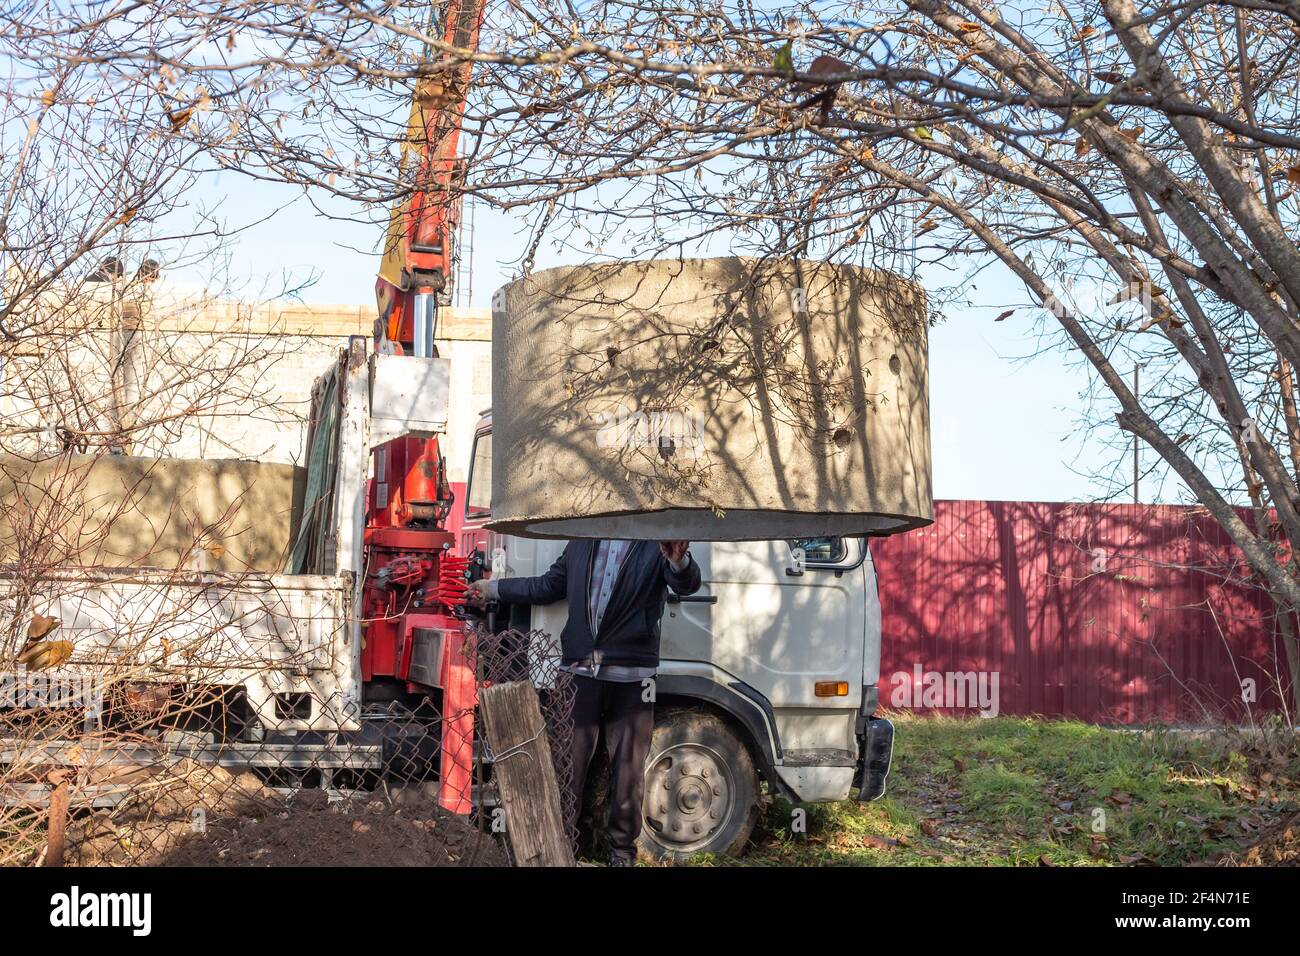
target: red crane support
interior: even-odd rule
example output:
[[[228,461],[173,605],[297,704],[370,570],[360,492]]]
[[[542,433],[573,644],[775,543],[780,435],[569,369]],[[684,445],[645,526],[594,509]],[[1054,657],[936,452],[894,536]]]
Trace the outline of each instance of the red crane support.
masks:
[[[455,540],[444,526],[453,502],[438,439],[405,437],[375,447],[368,499],[366,534],[366,579],[363,598],[365,640],[362,655],[362,680],[390,679],[418,694],[440,684],[442,693],[441,804],[454,812],[469,813],[475,690],[474,674],[463,645],[461,622],[451,611],[463,600],[465,560],[449,554]],[[375,351],[424,357],[437,356],[434,335],[439,310],[449,302],[454,265],[460,171],[456,153],[485,0],[450,0],[442,7],[443,47],[429,51],[413,97],[402,164],[403,172],[411,172],[411,193],[392,211],[376,288],[378,313],[375,325]],[[432,672],[423,657],[435,645],[442,649]]]

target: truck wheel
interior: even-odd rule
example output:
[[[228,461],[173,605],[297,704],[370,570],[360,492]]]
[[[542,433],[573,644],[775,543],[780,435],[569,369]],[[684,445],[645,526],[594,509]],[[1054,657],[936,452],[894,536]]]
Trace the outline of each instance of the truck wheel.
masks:
[[[656,723],[646,767],[641,850],[657,859],[683,861],[695,853],[739,854],[746,844],[757,819],[758,776],[746,745],[725,721],[707,712],[680,710],[666,712]]]

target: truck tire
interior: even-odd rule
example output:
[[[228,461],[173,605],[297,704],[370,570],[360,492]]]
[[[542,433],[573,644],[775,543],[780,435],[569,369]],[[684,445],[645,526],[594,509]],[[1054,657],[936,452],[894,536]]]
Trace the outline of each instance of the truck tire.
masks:
[[[758,776],[747,746],[729,724],[712,713],[695,710],[669,710],[657,719],[646,766],[641,851],[656,859],[681,862],[698,853],[739,855],[747,843],[758,815]]]

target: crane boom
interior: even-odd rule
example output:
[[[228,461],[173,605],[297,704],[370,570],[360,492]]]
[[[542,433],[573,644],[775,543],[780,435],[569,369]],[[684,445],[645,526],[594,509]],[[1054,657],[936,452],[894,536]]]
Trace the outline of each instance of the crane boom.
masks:
[[[437,310],[450,293],[459,209],[457,183],[460,172],[456,154],[473,64],[471,57],[477,46],[486,0],[447,0],[443,10],[443,49],[438,59],[426,59],[412,99],[402,162],[403,171],[413,169],[411,192],[392,210],[376,286],[377,307],[376,347],[391,343],[409,354],[430,354]]]
[[[438,434],[417,429],[375,446],[366,497],[365,576],[362,591],[363,641],[360,673],[368,694],[435,699],[444,717],[439,771],[442,806],[457,813],[469,812],[475,682],[460,650],[467,559],[453,554],[454,537],[445,526],[453,504]],[[375,351],[403,357],[374,356],[374,361],[399,362],[433,377],[439,362],[433,336],[439,308],[447,303],[454,270],[460,170],[457,149],[485,0],[448,0],[442,5],[443,43],[423,63],[412,100],[401,166],[412,190],[391,212],[376,288]],[[372,388],[372,416],[381,392]]]

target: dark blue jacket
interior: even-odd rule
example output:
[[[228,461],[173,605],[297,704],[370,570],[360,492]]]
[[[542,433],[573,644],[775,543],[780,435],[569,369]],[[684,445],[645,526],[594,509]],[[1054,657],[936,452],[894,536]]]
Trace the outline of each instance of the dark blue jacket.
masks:
[[[625,556],[597,633],[593,634],[588,611],[589,584],[596,552],[597,540],[571,539],[558,559],[546,573],[536,577],[499,579],[497,594],[501,602],[544,606],[567,597],[570,615],[560,637],[564,663],[590,661],[600,664],[655,667],[659,664],[660,628],[668,587],[683,597],[694,593],[701,587],[701,574],[693,557],[682,572],[675,572],[662,554],[656,541],[635,541]]]

